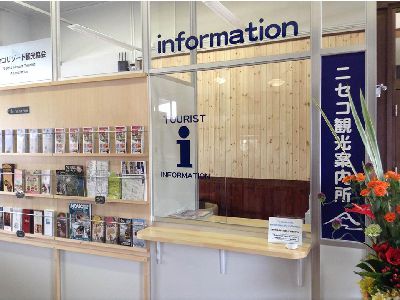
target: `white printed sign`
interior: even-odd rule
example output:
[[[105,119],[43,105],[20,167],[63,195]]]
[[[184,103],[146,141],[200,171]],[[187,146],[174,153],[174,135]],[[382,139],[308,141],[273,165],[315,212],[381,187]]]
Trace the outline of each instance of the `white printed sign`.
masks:
[[[52,63],[51,40],[49,38],[39,40],[5,46],[0,47],[0,84],[7,84],[48,80],[52,79]]]
[[[275,217],[269,217],[268,243],[281,243],[285,244],[292,243],[302,245],[302,230],[303,220],[301,219],[279,218]]]

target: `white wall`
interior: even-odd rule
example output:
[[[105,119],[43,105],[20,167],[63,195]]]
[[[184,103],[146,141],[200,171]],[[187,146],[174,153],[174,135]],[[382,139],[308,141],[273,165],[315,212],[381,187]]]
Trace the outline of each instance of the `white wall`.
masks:
[[[219,265],[219,254],[218,250],[167,244],[162,244],[162,263],[157,265],[154,261],[154,246],[152,256],[152,296],[154,300],[248,300],[265,299],[278,300],[311,299],[310,292],[310,260],[306,260],[305,266],[304,287],[297,287],[297,261],[286,260],[254,255],[249,255],[231,252],[227,252],[227,275],[220,274]]]
[[[167,244],[162,244],[162,263],[156,265],[154,247],[152,247],[152,295],[154,300],[220,300],[293,299],[311,299],[310,266],[310,258],[306,259],[305,266],[304,287],[296,287],[296,262],[287,260],[227,252],[227,275],[219,274],[219,255],[217,250]],[[62,276],[62,299],[68,300],[91,299],[99,300],[104,299],[110,300],[141,299],[141,291],[142,281],[140,264],[117,259],[63,252],[61,256]],[[41,300],[52,299],[52,250],[0,242],[0,259],[1,263],[0,282],[0,300],[34,299]],[[322,300],[344,300],[361,299],[357,284],[358,276],[353,273],[355,266],[364,253],[363,250],[322,246],[321,251],[321,279]]]
[[[121,300],[125,299],[138,300],[143,299],[142,265],[140,263],[91,255],[86,255],[68,252],[62,252],[61,261],[62,279],[61,283],[62,289],[62,300],[86,300],[90,299],[101,300]]]
[[[42,300],[48,300],[52,299],[53,288],[52,283],[52,250],[30,246],[20,245],[4,242],[0,242],[0,300],[19,300],[23,299]]]
[[[354,274],[355,267],[366,254],[366,250],[339,247],[325,246],[321,246],[321,282],[322,300],[333,300],[342,299],[344,300],[361,299],[361,295],[357,283],[360,279],[359,275]]]
[[[297,287],[296,282],[297,266],[295,261],[229,252],[227,256],[227,275],[219,274],[219,255],[217,250],[190,247],[186,246],[162,244],[162,264],[156,264],[155,259],[154,246],[152,250],[152,295],[154,300],[200,300],[204,299],[215,300],[245,300],[268,299],[278,300],[311,299],[311,285],[310,278],[311,256],[305,260],[305,266],[304,287]],[[354,274],[355,266],[365,254],[365,250],[326,246],[321,246],[321,300],[349,300],[362,299],[357,284],[360,278]]]
[[[86,300],[90,299],[103,300],[108,300],[112,299],[119,300],[127,299],[138,300],[142,299],[143,284],[141,272],[143,266],[139,263],[116,259],[61,251],[61,272],[62,300]],[[24,299],[41,300],[53,299],[53,279],[52,250],[50,249],[10,243],[0,242],[0,300],[20,300]]]

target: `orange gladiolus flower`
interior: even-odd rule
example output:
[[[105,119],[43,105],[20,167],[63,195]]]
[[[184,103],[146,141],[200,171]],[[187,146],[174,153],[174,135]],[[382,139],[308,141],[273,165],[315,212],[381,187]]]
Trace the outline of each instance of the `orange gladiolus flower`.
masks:
[[[397,173],[393,171],[387,171],[389,172],[385,173],[385,175],[384,175],[386,179],[390,179],[398,181],[400,180],[400,174]]]
[[[366,197],[364,196],[369,196],[370,192],[370,190],[368,189],[363,189],[362,191],[361,189],[360,195]]]
[[[393,212],[389,212],[385,214],[384,218],[387,222],[392,223],[394,222],[396,218],[396,214]]]
[[[368,188],[374,188],[380,186],[385,188],[389,187],[389,183],[388,183],[384,181],[376,180],[372,180],[367,184]]]
[[[385,196],[387,192],[387,188],[389,187],[389,183],[385,182],[386,181],[375,180],[371,180],[367,185],[369,189],[373,189],[375,195],[379,197],[381,197]]]
[[[342,180],[343,183],[347,183],[356,179],[356,176],[354,175],[347,175],[349,176],[345,176]]]
[[[373,189],[376,196],[381,197],[385,196],[387,192],[387,188],[383,186],[378,186]]]
[[[400,214],[400,204],[396,206],[396,211],[399,215]]]
[[[355,178],[357,182],[361,182],[365,181],[365,175],[362,173],[357,173],[357,175],[355,175]]]

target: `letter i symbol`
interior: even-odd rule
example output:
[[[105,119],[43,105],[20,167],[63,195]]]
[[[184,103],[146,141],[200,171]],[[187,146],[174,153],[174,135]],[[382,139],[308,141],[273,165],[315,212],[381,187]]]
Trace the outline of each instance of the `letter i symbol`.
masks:
[[[185,126],[181,126],[179,129],[178,133],[181,139],[182,140],[177,140],[177,143],[180,147],[180,163],[176,165],[178,166],[176,167],[190,168],[193,166],[190,162],[190,140],[185,140],[189,135],[190,134],[190,130]]]

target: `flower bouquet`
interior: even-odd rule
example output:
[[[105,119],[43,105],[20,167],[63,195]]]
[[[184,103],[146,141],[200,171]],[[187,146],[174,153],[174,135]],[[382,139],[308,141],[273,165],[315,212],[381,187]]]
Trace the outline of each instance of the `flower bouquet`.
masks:
[[[349,100],[353,117],[371,163],[363,164],[363,172],[357,172],[349,159],[353,174],[342,179],[351,186],[352,194],[358,201],[345,208],[346,212],[357,213],[366,217],[366,222],[363,226],[366,237],[370,239],[371,243],[365,243],[372,251],[356,266],[360,269],[356,273],[362,277],[359,283],[363,299],[382,300],[400,300],[400,174],[390,171],[384,173],[381,160],[375,131],[364,97],[360,91],[361,106],[364,125],[361,121],[350,95]],[[340,140],[319,104],[315,103],[321,112],[322,116],[340,146]],[[323,205],[327,205],[325,196],[321,193],[318,197]],[[334,221],[331,226],[341,227],[339,219],[337,225]],[[347,152],[341,147],[342,152]]]

